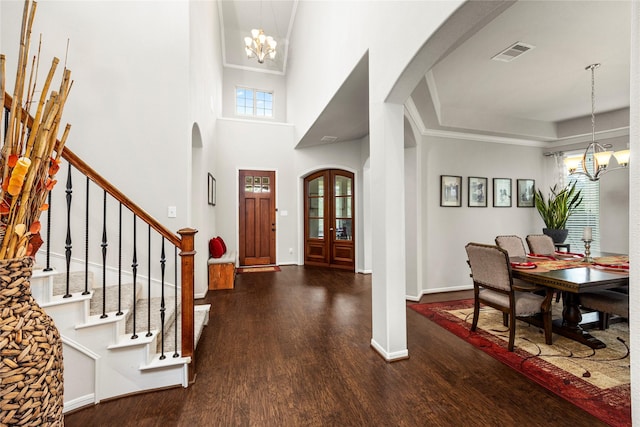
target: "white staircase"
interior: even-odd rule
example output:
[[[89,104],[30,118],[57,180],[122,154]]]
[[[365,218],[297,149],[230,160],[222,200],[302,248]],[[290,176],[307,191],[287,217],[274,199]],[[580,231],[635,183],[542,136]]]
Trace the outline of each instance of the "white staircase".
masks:
[[[164,358],[162,354],[160,310],[161,298],[154,295],[147,300],[145,288],[138,283],[136,290],[136,332],[137,338],[133,339],[133,284],[121,285],[121,314],[118,316],[118,286],[107,286],[106,317],[103,317],[103,287],[94,287],[92,274],[88,272],[89,294],[84,295],[85,272],[70,273],[70,297],[64,298],[66,291],[66,274],[35,269],[31,282],[32,293],[39,304],[53,319],[60,333],[63,344],[64,368],[64,412],[97,403],[103,399],[177,385],[188,386],[188,369],[189,357],[181,357],[175,350],[175,326],[176,306],[179,314],[180,306],[175,303],[176,297],[172,292],[165,292],[165,323]],[[196,305],[195,310],[195,341],[196,345],[209,318],[210,305]],[[151,304],[151,328],[148,327],[148,308]],[[180,330],[177,330],[178,352],[180,348]]]

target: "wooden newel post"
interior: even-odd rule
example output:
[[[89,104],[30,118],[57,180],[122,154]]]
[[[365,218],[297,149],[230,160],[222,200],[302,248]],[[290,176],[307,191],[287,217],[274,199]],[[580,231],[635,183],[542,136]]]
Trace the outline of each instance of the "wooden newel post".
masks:
[[[183,228],[178,231],[182,239],[180,254],[181,258],[181,293],[182,315],[181,350],[183,357],[191,357],[191,361],[188,375],[190,384],[195,378],[194,336],[194,258],[196,253],[194,242],[197,230],[189,228]]]

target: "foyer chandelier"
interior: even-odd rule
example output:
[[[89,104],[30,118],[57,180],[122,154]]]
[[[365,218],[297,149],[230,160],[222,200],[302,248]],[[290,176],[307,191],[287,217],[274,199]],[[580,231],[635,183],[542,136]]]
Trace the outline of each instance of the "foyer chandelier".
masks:
[[[595,69],[601,65],[597,63],[587,66],[585,70],[591,70],[591,110],[592,140],[585,150],[584,154],[580,155],[567,157],[564,161],[570,175],[584,175],[591,181],[598,181],[602,175],[610,171],[628,167],[630,156],[630,150],[627,149],[615,152],[608,150],[610,146],[604,146],[595,141]],[[615,157],[619,166],[614,168],[608,168],[609,163],[612,155]],[[588,163],[589,158],[593,161]]]
[[[265,36],[263,29],[251,29],[251,37],[244,37],[245,45],[245,51],[248,58],[255,56],[260,64],[262,64],[267,56],[271,59],[274,59],[276,55],[276,50],[277,42],[270,36]]]

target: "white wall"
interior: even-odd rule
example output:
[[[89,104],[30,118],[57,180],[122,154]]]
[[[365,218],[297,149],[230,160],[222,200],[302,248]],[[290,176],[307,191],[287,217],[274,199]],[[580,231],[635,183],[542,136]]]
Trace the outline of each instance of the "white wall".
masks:
[[[496,235],[515,234],[524,238],[527,234],[540,233],[543,224],[535,208],[517,208],[515,198],[510,208],[492,208],[493,189],[492,178],[512,178],[512,197],[516,193],[516,179],[533,179],[540,183],[543,158],[539,148],[483,142],[427,137],[423,137],[421,181],[426,183],[422,203],[422,243],[423,257],[421,261],[424,266],[422,292],[428,293],[472,288],[469,276],[469,269],[466,263],[465,245],[470,242],[493,244]],[[440,207],[440,175],[463,176],[462,207]],[[468,176],[488,177],[488,208],[467,207]]]
[[[215,165],[216,159],[216,119],[221,116],[223,101],[223,71],[221,51],[221,35],[219,29],[219,10],[215,3],[195,0],[190,0],[189,29],[190,63],[190,120],[193,127],[200,131],[200,146],[196,136],[189,141],[192,148],[191,159],[191,189],[188,202],[190,226],[198,230],[196,237],[195,280],[195,296],[202,296],[206,293],[208,281],[207,272],[208,240],[217,235],[216,224],[216,208],[208,205],[207,195],[207,174],[216,175]]]
[[[363,159],[362,141],[345,142],[296,150],[292,150],[293,140],[293,126],[287,124],[231,119],[219,119],[217,138],[219,142],[216,153],[219,160],[215,166],[217,173],[217,188],[216,223],[217,233],[223,237],[230,247],[238,249],[238,169],[276,170],[276,194],[277,220],[276,260],[278,264],[303,264],[303,194],[302,179],[311,172],[327,168],[341,168],[355,173],[356,184],[356,224],[362,222],[362,210],[359,206],[362,195],[362,168],[366,159]],[[356,235],[356,249],[363,245],[364,236]],[[363,269],[364,261],[358,256],[358,269]]]

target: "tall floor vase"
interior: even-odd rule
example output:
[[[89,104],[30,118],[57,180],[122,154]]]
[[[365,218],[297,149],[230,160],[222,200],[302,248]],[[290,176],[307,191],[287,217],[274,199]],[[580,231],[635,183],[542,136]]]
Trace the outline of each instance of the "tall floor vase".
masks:
[[[63,374],[62,345],[58,331],[53,321],[36,302],[32,297],[29,280],[32,274],[33,259],[29,257],[14,259],[0,260],[0,426],[63,426]]]

